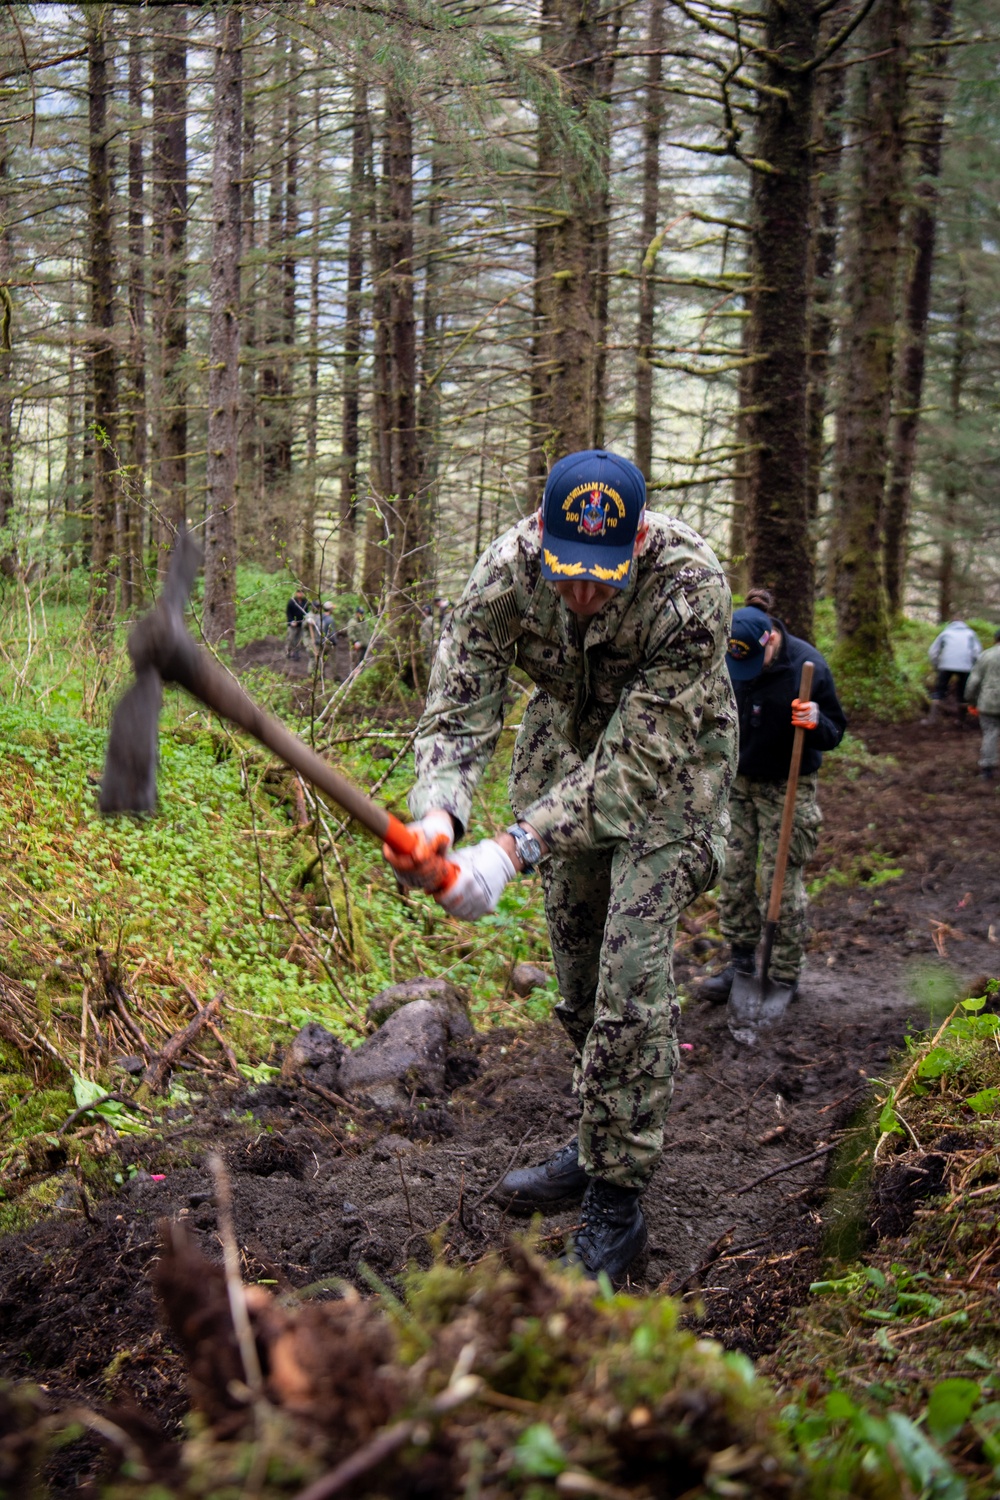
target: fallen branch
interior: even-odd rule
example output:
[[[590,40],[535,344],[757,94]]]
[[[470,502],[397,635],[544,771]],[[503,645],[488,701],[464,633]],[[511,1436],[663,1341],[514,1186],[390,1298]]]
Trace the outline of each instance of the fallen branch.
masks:
[[[657,1295],[665,1294],[672,1296],[676,1296],[688,1290],[692,1283],[698,1282],[706,1271],[720,1259],[731,1244],[736,1225],[727,1229],[710,1245],[702,1262],[686,1276],[676,1280],[668,1286],[664,1280],[657,1289]]]
[[[736,1191],[735,1196],[739,1196],[748,1192],[757,1186],[770,1179],[825,1155],[837,1149],[839,1142],[832,1142],[780,1166],[760,1176]]]
[[[79,1107],[58,1127],[56,1134],[61,1136],[79,1119],[88,1112],[95,1111],[103,1104],[109,1102],[116,1102],[131,1110],[151,1116],[152,1111],[128,1097],[118,1092],[108,1092],[90,1102]]]
[[[159,1056],[152,1061],[144,1074],[141,1087],[156,1093],[162,1088],[174,1064],[180,1055],[209,1024],[219,1012],[219,1000],[215,998],[199,1011],[188,1025],[169,1039]]]
[[[336,1107],[344,1109],[358,1118],[365,1118],[366,1111],[352,1104],[340,1095],[319,1084],[299,1076],[296,1081],[300,1086],[313,1093]]]
[[[296,1496],[296,1500],[327,1500],[344,1490],[406,1445],[419,1427],[425,1425],[419,1417],[396,1423],[380,1432],[368,1443],[331,1471],[317,1480]],[[445,1415],[473,1397],[481,1395],[484,1384],[479,1377],[467,1373],[459,1376],[430,1404],[431,1417]]]

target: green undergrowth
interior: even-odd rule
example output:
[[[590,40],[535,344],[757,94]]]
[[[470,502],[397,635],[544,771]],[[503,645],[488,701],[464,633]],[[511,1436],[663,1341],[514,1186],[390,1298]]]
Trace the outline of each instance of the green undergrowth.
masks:
[[[996,1292],[1000,1273],[1000,1017],[993,1009],[1000,986],[992,981],[988,995],[957,1003],[936,1029],[908,1039],[905,1053],[858,1117],[835,1164],[826,1214],[829,1266],[782,1346],[767,1363],[789,1401],[785,1414],[800,1450],[828,1462],[837,1485],[844,1467],[855,1463],[859,1445],[873,1450],[880,1463],[908,1468],[912,1494],[944,1500],[986,1500],[1000,1491],[1000,1319]],[[847,1493],[887,1494],[877,1487]]]
[[[474,925],[457,922],[422,894],[400,895],[374,840],[315,802],[305,806],[308,825],[297,827],[304,804],[287,769],[176,691],[167,692],[160,722],[157,812],[149,816],[105,818],[96,807],[113,693],[129,681],[118,656],[97,694],[86,644],[71,648],[73,605],[43,599],[35,603],[30,629],[49,627],[15,661],[10,618],[0,635],[0,972],[17,1010],[0,1031],[13,1057],[0,1067],[0,1230],[43,1204],[46,1141],[73,1109],[74,1073],[107,1091],[124,1087],[113,1056],[136,1049],[106,996],[97,953],[102,950],[135,1024],[150,1030],[153,1047],[192,1018],[192,1003],[220,997],[222,1029],[248,1079],[266,1081],[290,1036],[313,1020],[354,1045],[367,1033],[367,1002],[386,985],[424,975],[446,978],[467,991],[476,1024],[525,1024],[550,1014],[554,984],[521,1001],[509,991],[513,963],[549,960],[538,881],[511,884],[497,913]],[[412,758],[391,764],[412,728],[413,712],[393,704],[390,713],[361,699],[315,737],[333,764],[404,818]],[[481,837],[507,822],[506,777],[514,733],[506,731],[477,801],[469,837]],[[315,726],[308,711],[297,717],[287,682],[262,675],[254,686],[266,706],[307,737]],[[264,577],[257,632],[287,593],[287,580]],[[209,1037],[203,1051],[221,1059],[217,1043]]]

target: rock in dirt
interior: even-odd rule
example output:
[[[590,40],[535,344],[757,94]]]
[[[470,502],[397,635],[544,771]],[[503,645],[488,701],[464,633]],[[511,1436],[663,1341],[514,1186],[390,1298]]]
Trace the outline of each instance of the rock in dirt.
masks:
[[[335,1091],[339,1090],[341,1065],[349,1050],[341,1041],[317,1023],[309,1023],[300,1030],[287,1049],[281,1068],[281,1079],[291,1082],[302,1079]]]
[[[511,971],[510,982],[512,991],[521,998],[526,997],[536,989],[543,987],[548,982],[549,976],[546,971],[537,965],[525,962],[516,963]]]
[[[382,990],[369,1001],[366,1019],[371,1025],[380,1026],[393,1014],[405,1006],[417,1001],[426,1001],[436,1005],[445,1021],[450,1043],[466,1041],[474,1036],[474,1029],[468,1015],[470,1000],[467,992],[443,979],[421,977],[402,982]]]
[[[406,1004],[392,1013],[375,1034],[342,1061],[339,1078],[340,1091],[374,1106],[391,1109],[407,1105],[413,1096],[428,1097],[440,1096],[444,1091],[448,1041],[447,1014],[434,1001],[419,999]]]

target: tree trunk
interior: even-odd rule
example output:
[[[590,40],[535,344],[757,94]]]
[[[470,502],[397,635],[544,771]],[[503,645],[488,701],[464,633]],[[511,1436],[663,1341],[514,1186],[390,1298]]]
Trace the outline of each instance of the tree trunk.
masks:
[[[746,508],[747,576],[751,584],[772,589],[781,616],[795,634],[809,638],[813,624],[814,574],[807,513],[808,450],[806,412],[809,293],[809,243],[813,69],[802,67],[816,54],[820,20],[815,0],[769,0],[765,8],[763,87],[757,97],[758,114],[754,156],[766,164],[752,173],[750,215],[750,318],[747,338],[746,421]]]
[[[312,180],[310,254],[310,280],[306,441],[306,479],[303,512],[303,533],[301,575],[309,589],[318,594],[325,592],[325,555],[316,569],[316,520],[318,500],[319,332],[320,295],[321,130],[322,87],[317,79],[313,94],[313,133],[311,175]]]
[[[112,187],[108,143],[108,98],[111,88],[107,51],[107,34],[111,13],[109,5],[88,7],[89,181],[89,218],[91,305],[90,310],[93,411],[93,483],[90,612],[100,651],[109,647],[116,604],[116,573],[114,555],[116,535],[115,475],[118,468],[116,362],[113,328],[114,270],[112,236]]]
[[[948,65],[948,48],[939,44],[946,41],[951,30],[952,0],[931,0],[930,31],[931,46],[928,51],[929,78],[922,111],[915,204],[906,240],[913,248],[904,296],[905,316],[902,346],[897,373],[891,468],[886,500],[884,558],[887,601],[891,617],[902,612],[908,520],[922,396],[936,229],[937,202],[946,106],[945,76]]]
[[[263,510],[263,486],[258,362],[259,352],[260,306],[266,295],[257,253],[259,248],[256,183],[258,167],[256,125],[256,96],[249,87],[244,90],[243,178],[241,196],[243,218],[242,235],[241,400],[240,423],[241,442],[239,487],[241,500],[239,523],[241,557],[250,561],[261,561],[260,533]]]
[[[213,129],[212,207],[213,223],[210,316],[209,387],[206,477],[205,570],[203,627],[209,643],[235,648],[236,538],[239,388],[242,95],[242,12],[238,5],[220,7],[216,13],[216,54]]]
[[[363,252],[365,224],[371,220],[372,203],[370,170],[371,135],[365,82],[359,78],[355,84],[353,105],[350,210],[348,233],[344,340],[339,517],[339,547],[337,581],[340,591],[350,592],[354,585],[358,506],[359,418]]]
[[[292,43],[282,41],[279,32],[277,77],[283,86],[275,90],[269,201],[267,301],[264,312],[267,353],[261,376],[264,511],[262,532],[263,558],[268,566],[291,564],[297,572],[300,559],[293,556],[293,542],[298,530],[293,513],[292,458],[295,314],[295,238],[298,227],[298,166],[295,56]]]
[[[938,617],[943,623],[953,617],[955,606],[955,535],[959,496],[958,477],[960,459],[954,446],[948,455],[944,485],[944,504],[941,519],[941,549],[939,569]],[[952,433],[957,435],[962,414],[963,394],[969,350],[969,316],[968,293],[964,268],[959,257],[959,288],[955,314],[949,388],[949,411]]]
[[[387,564],[389,557],[387,528],[390,524],[388,508],[393,491],[392,434],[393,419],[390,362],[390,260],[388,221],[391,214],[385,175],[378,186],[372,223],[373,311],[373,375],[371,457],[374,497],[367,507],[362,592],[371,607],[376,607],[391,571]]]
[[[538,505],[549,465],[567,453],[595,446],[603,410],[602,355],[606,340],[606,267],[608,221],[605,183],[597,163],[607,162],[609,116],[599,103],[611,92],[614,43],[620,21],[595,0],[542,0],[542,54],[545,65],[564,80],[563,107],[571,109],[577,129],[590,132],[594,145],[586,160],[580,160],[561,129],[556,109],[541,105],[538,131],[537,168],[539,221],[535,239],[535,298],[532,361],[530,450],[528,470],[529,509]]]
[[[651,0],[648,39],[649,57],[647,63],[645,112],[643,122],[643,172],[641,241],[642,257],[640,262],[636,346],[634,443],[634,460],[648,482],[652,477],[653,449],[653,419],[652,414],[653,368],[652,361],[656,295],[654,273],[658,247],[656,243],[660,184],[660,145],[664,108],[661,85],[664,26],[663,0]]]
[[[9,575],[14,569],[15,550],[6,530],[13,519],[14,493],[14,431],[13,354],[12,333],[14,308],[12,290],[14,263],[11,224],[12,213],[11,194],[10,147],[6,130],[0,129],[0,534],[0,572]]]
[[[426,244],[423,257],[424,271],[424,288],[420,361],[420,386],[417,407],[417,419],[420,472],[420,526],[424,541],[424,554],[420,570],[423,602],[429,602],[434,590],[437,573],[436,534],[437,487],[441,433],[440,387],[436,377],[441,362],[443,310],[440,266],[443,248],[439,227],[441,208],[446,186],[442,153],[435,148],[432,162],[430,186],[427,201]]]
[[[152,168],[153,190],[153,300],[159,370],[155,422],[152,498],[156,517],[155,536],[158,547],[158,569],[162,573],[176,530],[186,517],[187,389],[187,298],[186,277],[187,179],[186,102],[187,7],[173,3],[151,11],[154,33],[153,138]]]
[[[835,593],[839,656],[844,669],[863,681],[883,676],[893,663],[881,569],[883,506],[892,387],[895,308],[903,194],[903,152],[906,81],[907,0],[882,0],[872,11],[865,30],[858,129],[864,136],[856,142],[857,200],[845,262],[845,312],[836,444],[834,495],[835,519]]]
[[[128,226],[128,300],[129,334],[126,348],[121,423],[121,444],[126,480],[122,487],[119,545],[122,598],[126,610],[132,609],[141,601],[143,588],[143,527],[147,457],[145,302],[145,266],[143,130],[142,93],[142,37],[138,29],[129,40]]]
[[[834,67],[821,72],[815,89],[813,139],[814,143],[811,246],[809,284],[812,300],[809,333],[807,408],[807,520],[812,529],[817,524],[825,451],[825,439],[831,348],[835,325],[834,279],[836,270],[841,196],[840,166],[843,142],[843,108],[846,76],[844,68]],[[821,44],[845,22],[845,7],[841,5],[825,15],[820,36]]]
[[[387,89],[383,169],[389,220],[384,227],[388,288],[388,353],[391,481],[393,585],[390,601],[390,632],[404,674],[416,688],[423,684],[422,654],[419,639],[419,582],[424,565],[426,541],[422,524],[421,493],[422,467],[417,428],[416,391],[417,378],[414,255],[412,122],[408,100],[396,86]]]

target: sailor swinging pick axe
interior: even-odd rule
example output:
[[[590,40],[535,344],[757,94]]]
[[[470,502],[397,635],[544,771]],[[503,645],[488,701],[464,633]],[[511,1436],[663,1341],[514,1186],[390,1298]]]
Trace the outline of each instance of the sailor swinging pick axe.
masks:
[[[560,999],[556,1010],[575,1055],[574,1090],[579,1116],[571,1138],[536,1166],[516,1166],[495,1191],[504,1206],[527,1213],[581,1200],[580,1221],[564,1256],[591,1278],[603,1273],[621,1284],[646,1247],[647,1231],[640,1201],[661,1156],[678,1048],[679,1003],[672,969],[677,917],[721,871],[728,825],[727,800],[736,761],[737,721],[725,656],[732,604],[723,569],[705,541],[683,522],[647,512],[644,476],[631,462],[603,449],[566,455],[550,471],[540,509],[498,538],[480,559],[443,632],[415,745],[416,778],[408,802],[416,822],[405,826],[362,795],[294,736],[260,711],[184,630],[182,614],[199,557],[186,533],[179,539],[162,599],[129,637],[136,679],[114,716],[101,798],[104,811],[152,809],[155,801],[157,723],[163,681],[174,682],[255,736],[382,839],[384,855],[402,880],[425,891],[453,915],[472,922],[495,910],[508,883],[518,877],[540,877]],[[511,782],[514,819],[506,832],[462,848],[475,790],[503,730],[506,686],[515,665],[536,685],[516,737]]]

